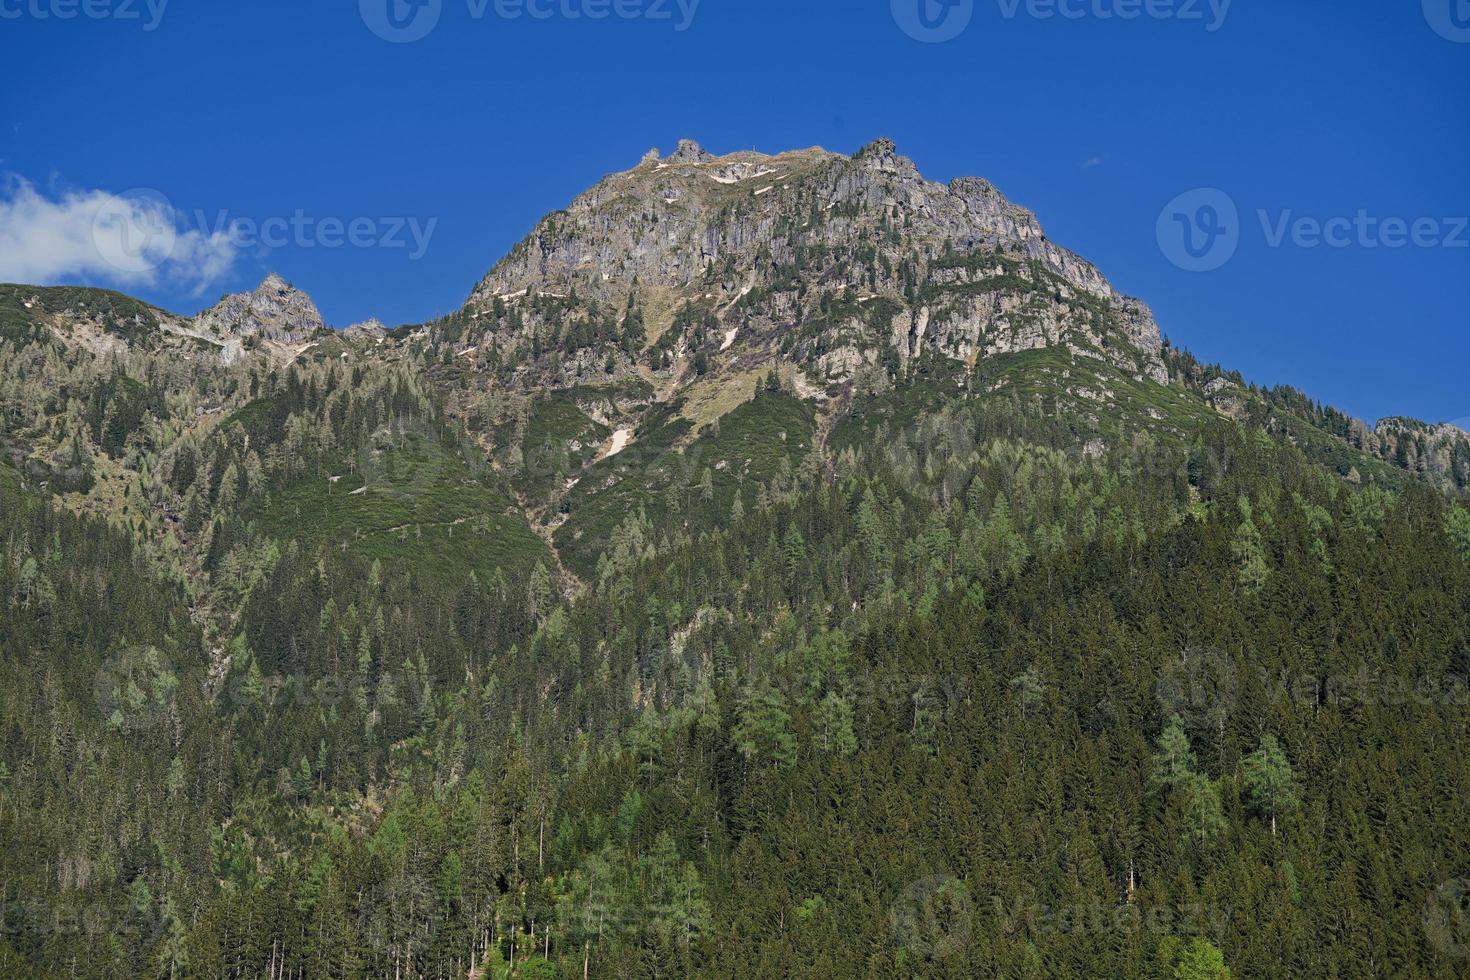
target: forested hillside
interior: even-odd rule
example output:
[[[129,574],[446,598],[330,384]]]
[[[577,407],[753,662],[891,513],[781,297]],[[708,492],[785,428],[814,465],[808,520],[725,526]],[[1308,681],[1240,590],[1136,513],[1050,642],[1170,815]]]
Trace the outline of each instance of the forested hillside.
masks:
[[[1290,389],[1260,388],[1156,339],[1150,316],[981,181],[934,189],[880,143],[856,157],[713,158],[690,146],[551,217],[451,317],[401,329],[326,330],[306,297],[276,278],[188,321],[109,292],[0,286],[0,977],[417,977],[1456,977],[1470,955],[1470,763],[1470,441],[1454,429],[1395,419],[1373,430]],[[681,247],[634,247],[584,266],[618,215],[733,245],[702,268]]]

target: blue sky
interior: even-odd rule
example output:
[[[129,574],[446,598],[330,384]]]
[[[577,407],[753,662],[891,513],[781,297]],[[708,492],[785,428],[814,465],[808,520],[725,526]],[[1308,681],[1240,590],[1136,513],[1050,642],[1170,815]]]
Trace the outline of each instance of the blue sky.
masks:
[[[540,218],[607,173],[634,165],[645,150],[691,136],[716,152],[822,145],[845,153],[887,135],[934,180],[979,173],[1037,214],[1051,237],[1093,260],[1124,290],[1147,299],[1174,342],[1265,383],[1287,383],[1368,419],[1401,412],[1435,420],[1470,418],[1470,233],[1455,220],[1470,215],[1470,0],[999,0],[810,0],[434,0],[440,9],[397,8],[411,31],[434,27],[413,43],[388,42],[387,0],[0,0],[0,274],[113,286],[186,313],[277,271],[313,295],[329,322],[415,322],[455,308],[489,267]],[[128,274],[70,254],[85,205],[134,188],[153,188],[180,223],[168,265]],[[257,227],[273,218],[276,231],[232,246],[217,234],[223,220]],[[919,1],[946,41],[920,40]]]

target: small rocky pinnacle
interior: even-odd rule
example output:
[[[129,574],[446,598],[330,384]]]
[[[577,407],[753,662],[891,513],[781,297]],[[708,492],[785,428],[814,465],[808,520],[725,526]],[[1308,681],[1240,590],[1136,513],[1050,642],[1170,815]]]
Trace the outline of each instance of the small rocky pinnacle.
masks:
[[[713,160],[714,156],[703,149],[696,141],[688,139],[680,139],[676,152],[668,159],[672,162],[685,163],[703,163]]]
[[[855,154],[855,159],[861,160],[870,159],[880,161],[890,161],[897,158],[897,150],[895,142],[888,138],[879,138],[865,146]]]
[[[655,147],[646,152],[640,161],[640,165],[655,164],[661,160],[661,154],[659,149]]]
[[[892,139],[880,138],[868,144],[854,155],[854,160],[866,167],[887,174],[903,177],[917,177],[919,172],[911,160],[898,154],[896,146]]]

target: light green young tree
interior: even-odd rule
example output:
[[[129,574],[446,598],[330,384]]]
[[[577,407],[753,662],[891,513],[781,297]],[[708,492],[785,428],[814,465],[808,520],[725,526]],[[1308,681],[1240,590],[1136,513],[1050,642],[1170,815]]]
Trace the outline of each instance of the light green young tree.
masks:
[[[1194,770],[1197,762],[1181,717],[1174,715],[1157,742],[1158,751],[1152,757],[1151,780],[1155,786],[1178,794],[1186,815],[1190,835],[1198,844],[1209,840],[1225,826],[1219,786],[1207,776]]]
[[[1455,504],[1450,510],[1447,520],[1447,528],[1451,542],[1464,560],[1470,563],[1470,510]]]
[[[750,762],[774,762],[777,766],[788,765],[795,760],[795,739],[789,729],[790,718],[784,694],[768,684],[763,683],[748,692],[742,700],[738,721],[732,734],[736,749]]]
[[[1274,735],[1265,734],[1257,751],[1243,761],[1244,780],[1252,809],[1270,820],[1273,837],[1277,831],[1277,819],[1280,814],[1290,812],[1298,803],[1295,775],[1288,759]]]
[[[1159,737],[1157,745],[1158,750],[1152,757],[1151,779],[1156,786],[1172,788],[1184,786],[1193,774],[1196,762],[1182,718],[1175,714]]]
[[[1225,963],[1223,953],[1209,941],[1202,938],[1195,938],[1181,950],[1176,961],[1173,973],[1174,980],[1231,980],[1232,973]]]
[[[858,746],[853,727],[854,712],[850,701],[835,691],[830,691],[816,707],[817,726],[821,747],[827,751],[831,751],[843,756],[850,756],[857,751]]]
[[[1249,516],[1238,527],[1231,547],[1238,565],[1238,578],[1242,586],[1251,594],[1259,593],[1265,586],[1269,578],[1270,571],[1265,559],[1264,545],[1260,532]]]
[[[1183,789],[1190,834],[1198,844],[1211,839],[1224,829],[1226,825],[1218,784],[1202,774],[1191,774]]]

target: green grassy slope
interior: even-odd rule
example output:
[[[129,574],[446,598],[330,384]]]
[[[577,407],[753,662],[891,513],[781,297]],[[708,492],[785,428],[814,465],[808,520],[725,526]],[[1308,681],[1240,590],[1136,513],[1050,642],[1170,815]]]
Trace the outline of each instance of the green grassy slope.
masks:
[[[680,444],[692,425],[678,416],[679,402],[662,407],[637,433],[635,442],[621,453],[598,462],[587,471],[563,503],[569,517],[554,538],[564,561],[582,574],[595,569],[597,556],[626,518],[644,513],[656,527],[669,515],[680,515],[679,526],[688,529],[722,524],[740,495],[743,507],[750,508],[760,487],[771,481],[786,467],[793,470],[810,450],[815,425],[811,408],[790,395],[766,395],[738,407],[688,445]],[[707,498],[702,483],[707,471],[711,491]]]
[[[306,546],[338,545],[367,558],[415,569],[425,577],[441,582],[462,581],[472,570],[484,580],[499,568],[509,580],[525,574],[539,561],[550,561],[544,544],[530,528],[510,494],[490,478],[474,474],[457,451],[422,433],[409,433],[390,448],[365,452],[351,473],[345,465],[339,474],[306,477],[292,482],[247,509],[245,517],[266,534],[280,540],[296,539]]]
[[[85,318],[98,320],[106,331],[133,342],[148,337],[157,330],[161,311],[143,302],[115,291],[84,287],[43,287],[0,283],[0,339],[23,342],[39,339],[39,321],[46,314],[65,312]],[[29,307],[25,305],[33,299],[40,301]]]

